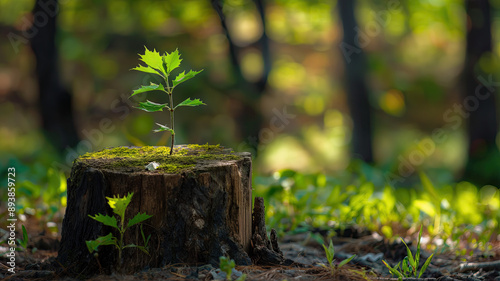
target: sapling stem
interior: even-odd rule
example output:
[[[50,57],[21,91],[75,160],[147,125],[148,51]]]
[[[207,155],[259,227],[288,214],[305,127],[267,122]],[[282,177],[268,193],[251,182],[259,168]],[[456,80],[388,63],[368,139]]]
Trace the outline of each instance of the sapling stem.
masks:
[[[173,107],[170,111],[171,126],[172,130],[171,135],[171,142],[170,155],[172,155],[174,146],[175,138],[174,120],[174,111]],[[172,106],[173,102],[173,98],[171,93],[170,96],[170,103]]]
[[[174,109],[173,98],[172,89],[169,84],[168,75],[167,76],[165,79],[166,84],[167,88],[167,92],[169,96],[170,110],[169,109],[170,117],[170,125],[172,130],[171,131],[171,140],[170,155],[172,155],[175,141],[175,137],[174,118]]]

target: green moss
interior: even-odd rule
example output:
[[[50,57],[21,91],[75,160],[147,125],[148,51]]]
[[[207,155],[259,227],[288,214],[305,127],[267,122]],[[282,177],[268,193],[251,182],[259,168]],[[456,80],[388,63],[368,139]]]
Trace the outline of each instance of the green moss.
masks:
[[[156,172],[177,173],[189,170],[195,167],[197,163],[219,160],[237,160],[241,158],[232,151],[216,145],[206,145],[198,145],[176,146],[172,155],[170,155],[170,147],[159,147],[150,146],[138,147],[119,147],[106,149],[96,152],[87,153],[79,157],[76,161],[80,164],[91,164],[95,167],[112,169],[117,170],[135,171],[144,170],[146,165],[154,161],[161,165],[155,170]]]

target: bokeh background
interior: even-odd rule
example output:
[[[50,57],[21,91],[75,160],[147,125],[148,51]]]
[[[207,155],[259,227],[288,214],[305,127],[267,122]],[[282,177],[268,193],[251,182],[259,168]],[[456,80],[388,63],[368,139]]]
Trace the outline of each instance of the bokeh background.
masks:
[[[21,223],[29,227],[28,232],[53,238],[54,246],[46,248],[55,253],[66,203],[67,179],[73,160],[81,154],[109,147],[129,145],[169,145],[170,134],[153,132],[155,122],[168,124],[168,112],[147,113],[132,107],[144,99],[165,103],[168,98],[159,93],[129,97],[134,89],[157,81],[157,77],[130,70],[139,64],[139,53],[144,54],[144,46],[165,53],[179,49],[183,59],[181,70],[204,69],[197,77],[175,89],[175,101],[199,97],[207,106],[180,109],[176,114],[176,143],[220,144],[241,151],[251,151],[253,156],[253,195],[265,197],[268,226],[280,231],[336,230],[358,225],[398,242],[398,235],[415,234],[422,224],[433,246],[465,252],[491,250],[490,241],[499,249],[497,235],[500,231],[500,164],[497,90],[500,82],[500,0],[423,0],[417,1],[383,0],[227,0],[223,1],[193,0],[180,1],[132,0],[82,1],[60,0],[57,8],[54,0],[0,0],[0,180],[7,185],[7,168],[16,168],[16,212]],[[0,204],[0,225],[7,225],[7,205]],[[0,196],[7,203],[7,189],[1,188]]]
[[[466,58],[466,35],[471,20],[463,0],[392,1],[356,1],[352,8],[357,22],[346,40],[342,23],[348,16],[341,17],[342,2],[329,0],[257,1],[229,0],[220,3],[226,29],[211,1],[157,1],[151,0],[61,1],[56,14],[55,44],[60,85],[71,97],[69,115],[53,115],[50,120],[43,121],[43,111],[58,112],[57,106],[41,102],[36,66],[37,58],[29,42],[30,25],[43,23],[44,17],[33,17],[34,0],[0,0],[0,116],[0,149],[2,166],[20,165],[31,171],[63,170],[67,173],[72,161],[77,155],[111,146],[132,145],[167,145],[170,135],[152,133],[154,122],[167,123],[167,112],[147,113],[131,107],[143,98],[128,99],[133,90],[157,78],[129,70],[139,64],[138,53],[143,53],[145,46],[163,52],[179,49],[183,59],[183,69],[205,69],[196,78],[176,89],[176,99],[201,98],[208,106],[180,110],[176,113],[177,143],[211,143],[254,152],[256,173],[267,174],[286,168],[307,172],[333,173],[347,169],[351,161],[354,122],[351,113],[356,106],[349,108],[350,78],[354,73],[366,86],[373,150],[371,163],[385,175],[403,176],[402,184],[415,173],[404,170],[427,170],[443,181],[461,179],[468,157],[467,118],[451,123],[443,114],[464,102],[463,74]],[[497,82],[500,32],[499,1],[491,0],[489,4],[490,17],[488,21],[478,8],[479,19],[491,24],[491,51],[482,54],[474,68]],[[421,146],[433,139],[433,131],[445,127],[444,135],[429,154]],[[349,58],[361,55],[364,61],[348,72]],[[48,130],[58,122],[69,137]],[[167,98],[158,93],[147,95],[150,100],[165,102]],[[488,162],[487,167],[498,170],[497,160]],[[415,152],[421,151],[424,156],[421,160]],[[487,115],[496,126],[495,116]],[[72,117],[74,126],[67,127]],[[405,166],[410,161],[412,169]]]

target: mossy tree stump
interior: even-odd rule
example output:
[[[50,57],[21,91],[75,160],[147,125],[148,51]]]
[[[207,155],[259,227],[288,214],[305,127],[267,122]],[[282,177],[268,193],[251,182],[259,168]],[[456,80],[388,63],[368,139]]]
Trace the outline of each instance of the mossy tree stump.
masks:
[[[58,260],[69,274],[92,274],[101,271],[109,272],[117,266],[117,250],[112,246],[101,246],[97,258],[90,254],[84,242],[112,232],[118,238],[118,232],[88,217],[97,213],[113,215],[105,197],[124,196],[130,192],[135,193],[126,212],[125,222],[139,212],[154,216],[143,223],[143,230],[146,237],[151,234],[149,246],[149,256],[135,248],[123,249],[123,264],[128,273],[148,267],[161,267],[167,264],[181,263],[218,265],[218,258],[223,255],[229,256],[241,265],[252,264],[248,255],[252,233],[251,190],[251,158],[249,153],[235,153],[217,146],[175,146],[174,155],[169,156],[169,147],[121,147],[83,155],[74,162],[68,184],[68,204],[63,222],[61,243]],[[124,243],[142,245],[142,238],[139,226],[134,226],[124,234]],[[159,163],[159,167],[153,171],[146,170],[145,166],[152,161]]]

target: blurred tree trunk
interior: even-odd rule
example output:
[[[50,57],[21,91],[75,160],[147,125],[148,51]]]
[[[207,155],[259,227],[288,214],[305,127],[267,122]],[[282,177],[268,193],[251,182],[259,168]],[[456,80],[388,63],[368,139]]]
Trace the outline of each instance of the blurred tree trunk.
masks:
[[[39,111],[41,115],[42,125],[44,132],[53,145],[62,153],[68,147],[75,147],[79,140],[75,127],[73,116],[72,103],[72,98],[70,94],[61,84],[59,70],[58,54],[55,42],[56,34],[56,19],[59,12],[59,6],[57,1],[43,0],[37,0],[33,9],[34,21],[30,31],[34,36],[30,39],[31,46],[36,58],[36,75],[38,80],[39,90]]]
[[[365,56],[360,45],[358,35],[356,31],[358,27],[354,12],[355,4],[354,0],[350,1],[338,1],[338,8],[343,27],[344,36],[340,47],[341,47],[345,63],[345,74],[348,104],[353,123],[352,144],[352,156],[369,163],[373,162],[372,141],[371,110],[368,97],[369,91],[365,80],[365,76],[367,65]]]
[[[268,78],[271,68],[271,62],[269,44],[269,40],[266,33],[265,6],[262,0],[254,0],[257,10],[259,14],[263,31],[262,35],[259,39],[252,47],[258,48],[262,54],[263,66],[263,72],[261,78],[254,82],[247,81],[243,75],[239,59],[239,55],[243,48],[236,45],[232,39],[228,29],[227,22],[222,10],[223,5],[221,0],[211,0],[212,5],[219,17],[229,45],[229,52],[234,72],[237,89],[242,92],[242,96],[236,97],[236,101],[239,105],[240,110],[237,110],[234,117],[238,125],[240,137],[246,144],[245,147],[250,149],[255,156],[258,151],[260,129],[262,128],[263,118],[259,108],[259,104],[263,93],[267,85]]]
[[[487,73],[479,67],[478,61],[485,55],[490,55],[492,51],[492,42],[490,4],[488,0],[465,0],[467,18],[466,53],[464,69],[464,74],[465,89],[463,105],[469,118],[468,127],[468,158],[464,174],[465,179],[481,184],[493,184],[500,188],[500,154],[496,142],[498,127],[496,111],[496,100],[494,95],[496,83],[494,81],[491,73]]]

